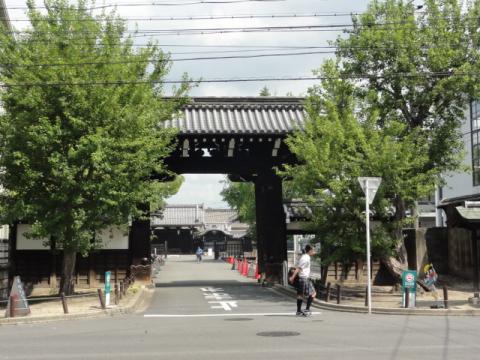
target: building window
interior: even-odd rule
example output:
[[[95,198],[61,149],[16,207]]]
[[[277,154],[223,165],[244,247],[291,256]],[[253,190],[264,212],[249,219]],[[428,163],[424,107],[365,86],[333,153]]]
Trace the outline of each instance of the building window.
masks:
[[[472,162],[473,172],[472,170],[473,178],[473,186],[480,186],[480,101],[472,101],[470,107],[471,121],[472,143]]]

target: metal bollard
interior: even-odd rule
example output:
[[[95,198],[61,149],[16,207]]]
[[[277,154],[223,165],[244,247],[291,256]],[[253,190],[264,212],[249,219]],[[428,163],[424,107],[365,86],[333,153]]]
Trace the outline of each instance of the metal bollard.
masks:
[[[100,302],[101,307],[102,309],[106,309],[105,301],[103,295],[103,293],[101,289],[98,289],[98,294]]]
[[[326,287],[325,298],[325,302],[329,302],[330,298],[331,283],[329,282],[328,282]]]
[[[443,292],[444,304],[444,308],[447,309],[449,308],[448,299],[448,291],[447,286],[443,286]]]
[[[118,305],[119,303],[119,288],[118,283],[115,283],[114,286],[114,297],[115,295],[114,301],[115,305]]]
[[[336,286],[337,290],[337,304],[340,304],[341,300],[341,287],[338,283]]]
[[[67,301],[64,293],[62,291],[61,296],[61,298],[64,314],[68,314],[69,313]]]

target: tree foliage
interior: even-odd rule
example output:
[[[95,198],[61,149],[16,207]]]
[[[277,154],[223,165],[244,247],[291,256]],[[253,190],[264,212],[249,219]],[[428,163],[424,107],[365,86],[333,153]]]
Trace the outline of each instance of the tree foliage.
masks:
[[[271,95],[271,93],[268,87],[266,86],[264,86],[261,90],[259,94],[259,96],[266,97],[272,96]]]
[[[239,220],[248,224],[249,226],[249,234],[255,238],[256,218],[255,195],[255,191],[254,184],[250,182],[231,182],[227,177],[224,181],[224,186],[221,193],[223,199],[229,206],[237,211]]]
[[[299,160],[299,165],[287,166],[284,174],[292,178],[293,186],[312,206],[314,218],[312,230],[321,242],[321,258],[326,263],[337,261],[349,262],[361,257],[365,252],[364,196],[356,178],[360,176],[382,176],[383,182],[372,208],[375,213],[375,219],[379,222],[373,233],[373,251],[377,256],[390,255],[395,246],[395,238],[390,235],[397,224],[393,221],[394,201],[397,196],[414,200],[420,195],[428,194],[435,184],[431,173],[415,173],[415,167],[425,165],[429,160],[426,154],[427,144],[414,133],[405,135],[405,125],[400,121],[391,121],[382,129],[378,129],[379,114],[368,106],[363,108],[356,98],[353,84],[339,78],[339,70],[335,62],[329,61],[323,66],[321,74],[327,78],[318,86],[311,89],[306,105],[308,119],[304,131],[298,132],[287,140],[289,147]],[[401,134],[403,141],[398,141]]]
[[[391,0],[381,1],[373,0],[364,14],[353,17],[353,30],[344,38],[339,38],[336,43],[343,76],[359,77],[355,83],[358,96],[367,100],[371,106],[379,112],[379,126],[383,126],[391,119],[400,119],[406,126],[406,134],[415,129],[422,132],[429,142],[428,155],[430,160],[427,169],[437,168],[437,173],[457,169],[462,146],[458,131],[468,101],[478,92],[478,67],[480,37],[478,19],[480,15],[480,1],[469,1],[462,10],[463,1],[453,0],[426,0],[420,12],[411,1]]]
[[[129,216],[140,216],[137,205],[150,200],[154,202],[178,188],[179,183],[164,185],[150,179],[153,173],[161,174],[166,172],[161,160],[169,154],[175,133],[162,127],[162,120],[168,119],[181,103],[187,87],[182,86],[171,100],[163,99],[162,80],[169,70],[168,56],[152,44],[139,50],[134,48],[132,38],[126,35],[126,24],[114,13],[93,15],[83,0],[74,5],[65,0],[47,0],[45,14],[36,10],[34,0],[27,2],[31,27],[20,35],[13,37],[3,33],[0,37],[1,82],[8,85],[0,95],[5,110],[0,118],[1,182],[5,190],[1,198],[3,221],[14,221],[19,219],[33,223],[33,237],[52,237],[64,254],[64,270],[61,290],[71,293],[70,279],[74,267],[76,253],[87,254],[93,246],[91,240],[94,232],[111,224],[125,224]],[[107,82],[123,84],[98,84]]]
[[[318,73],[322,83],[310,90],[306,105],[308,120],[305,131],[297,133],[287,142],[300,161],[300,165],[287,168],[286,175],[292,177],[294,184],[310,201],[315,211],[314,229],[322,243],[322,257],[325,262],[336,261],[348,262],[365,254],[364,196],[357,181],[357,176],[381,176],[383,181],[372,207],[377,224],[373,228],[373,252],[384,261],[393,274],[398,275],[406,260],[401,249],[401,229],[405,224],[406,209],[414,206],[414,201],[428,195],[440,181],[440,174],[459,168],[462,152],[462,144],[459,130],[469,98],[476,95],[479,1],[469,2],[464,9],[457,0],[427,0],[421,12],[412,3],[395,0],[378,1],[373,0],[365,14],[353,17],[353,30],[336,41],[338,48],[337,59],[325,63]]]

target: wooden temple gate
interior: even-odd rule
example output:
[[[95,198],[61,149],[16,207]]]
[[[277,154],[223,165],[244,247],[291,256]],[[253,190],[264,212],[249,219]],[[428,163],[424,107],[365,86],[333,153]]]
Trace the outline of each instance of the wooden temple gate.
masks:
[[[285,144],[286,137],[297,129],[302,129],[305,121],[302,99],[290,97],[256,97],[254,98],[194,98],[190,104],[185,107],[182,115],[166,123],[167,127],[179,129],[178,145],[166,162],[170,170],[176,173],[219,174],[228,174],[231,181],[244,181],[253,182],[255,186],[257,237],[257,248],[260,271],[266,274],[267,280],[276,281],[280,279],[282,262],[287,259],[286,225],[282,194],[282,181],[275,173],[275,167],[294,163],[296,159]]]

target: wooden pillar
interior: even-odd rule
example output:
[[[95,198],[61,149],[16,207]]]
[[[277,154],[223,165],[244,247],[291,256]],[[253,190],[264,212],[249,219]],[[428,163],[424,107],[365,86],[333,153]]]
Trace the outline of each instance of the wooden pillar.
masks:
[[[272,171],[258,174],[255,183],[256,209],[257,235],[257,244],[260,272],[265,272],[267,281],[275,282],[279,282],[282,276],[282,265],[283,261],[287,260],[286,233],[286,226],[285,215],[283,207],[282,184],[281,179]]]
[[[8,256],[9,256],[8,262],[9,266],[8,269],[9,273],[8,276],[8,288],[10,289],[13,283],[14,276],[17,275],[17,258],[18,254],[17,249],[17,227],[18,223],[16,222],[10,226],[9,237],[9,252]]]
[[[57,275],[56,273],[57,255],[53,253],[50,254],[51,262],[50,272],[49,281],[49,285],[51,289],[56,289],[57,285]]]
[[[472,246],[473,268],[473,280],[474,296],[475,298],[479,298],[480,291],[479,288],[479,269],[478,246],[478,241],[480,237],[480,230],[474,230],[476,229],[472,230]]]
[[[96,282],[96,275],[94,267],[94,258],[95,254],[94,253],[90,253],[89,255],[88,262],[88,279],[89,287],[91,288],[96,287],[97,283]]]
[[[151,254],[150,243],[150,218],[146,219],[135,219],[132,224],[130,231],[130,242],[131,246],[130,250],[132,255],[132,264],[137,265],[141,264],[143,258],[149,259]],[[148,204],[143,204],[141,207],[142,210],[147,211],[149,206]]]
[[[263,220],[263,215],[265,211],[266,204],[262,197],[262,187],[259,182],[255,182],[255,201],[256,221],[257,261],[258,266],[260,274],[265,272],[265,265],[266,261],[265,254],[265,229],[264,231],[265,224]]]

